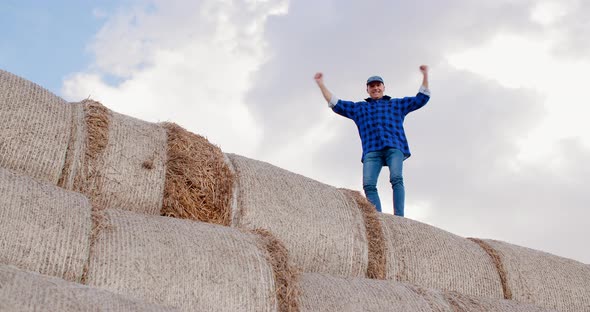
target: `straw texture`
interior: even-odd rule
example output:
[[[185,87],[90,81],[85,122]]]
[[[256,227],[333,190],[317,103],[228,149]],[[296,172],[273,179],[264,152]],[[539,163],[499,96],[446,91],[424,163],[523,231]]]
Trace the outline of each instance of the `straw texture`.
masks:
[[[384,231],[388,253],[388,279],[411,283],[425,287],[450,291],[456,291],[466,294],[494,298],[504,298],[502,287],[495,265],[486,252],[475,243],[469,240],[428,225],[409,219],[386,214],[380,215]]]
[[[108,134],[111,115],[110,111],[100,103],[92,100],[88,99],[74,105],[83,106],[84,117],[83,128],[85,128],[81,154],[83,166],[74,176],[73,189],[87,195],[91,201],[95,210],[105,209],[97,199],[102,192],[103,178],[100,168],[103,167],[103,155],[108,142]]]
[[[507,273],[505,268],[499,255],[489,244],[484,241],[480,239],[472,238],[467,238],[470,240],[478,244],[490,257],[492,261],[495,265],[499,276],[503,291],[505,299],[513,299],[512,293],[507,281]]]
[[[305,272],[318,272],[344,276],[365,276],[368,264],[368,243],[362,214],[353,200],[334,187],[327,185],[263,162],[232,154],[227,154],[236,176],[233,226],[253,229],[258,228],[267,229],[283,242],[289,251],[292,261]]]
[[[451,307],[453,312],[488,312],[492,311],[497,312],[533,312],[552,311],[556,312],[556,310],[549,309],[533,305],[517,302],[517,301],[468,296],[457,292],[448,292],[443,294],[444,297]]]
[[[590,267],[582,263],[543,252],[499,241],[486,239],[485,242],[496,251],[505,269],[508,286],[511,291],[513,299],[517,301],[531,303],[536,305],[555,309],[561,311],[590,311]]]
[[[551,311],[543,308],[502,299],[485,298],[465,295],[454,292],[446,292],[424,288],[398,282],[359,278],[342,278],[316,273],[306,273],[301,276],[302,293],[300,300],[301,311],[329,311],[342,312],[346,311],[387,312],[481,312],[534,312]]]
[[[178,307],[186,311],[277,311],[276,289],[272,268],[266,260],[264,251],[259,248],[257,237],[231,228],[204,223],[157,216],[152,216],[125,211],[105,210],[106,229],[98,233],[89,266],[87,284],[144,300],[148,302]]]
[[[366,230],[368,245],[368,258],[367,277],[375,279],[386,279],[386,269],[387,271],[385,240],[383,231],[379,217],[374,205],[369,202],[360,192],[346,189],[341,189],[342,192],[351,198],[355,202],[356,202],[363,216]]]
[[[71,281],[80,281],[84,264],[88,256],[89,237],[91,229],[91,208],[87,199],[79,194],[63,190],[55,186],[45,184],[9,171],[4,169],[0,169],[0,264],[10,264],[26,270],[33,271],[62,278]]]
[[[257,236],[261,249],[267,251],[267,262],[271,264],[273,270],[277,291],[278,311],[283,312],[299,312],[298,299],[300,294],[299,285],[299,276],[300,272],[296,269],[290,261],[288,252],[285,246],[270,233],[266,230],[260,229],[251,231]]]
[[[57,185],[65,189],[78,191],[80,190],[75,187],[77,178],[79,181],[83,174],[85,161],[87,130],[85,116],[85,108],[83,104],[79,103],[70,103],[69,105],[72,111],[70,136],[66,153],[65,161],[60,178]]]
[[[82,311],[150,311],[177,311],[177,309],[149,304],[115,294],[107,291],[89,287],[75,283],[65,281],[61,279],[22,270],[12,266],[0,265],[0,311],[10,312],[43,311],[75,312]]]
[[[58,183],[64,165],[68,143],[70,138],[71,108],[65,101],[43,88],[31,82],[0,69],[0,167],[7,168],[53,184]]]
[[[94,163],[90,162],[88,166],[95,166],[99,181],[94,181],[94,188],[98,191],[88,194],[99,207],[120,207],[128,210],[155,215],[159,215],[161,210],[166,170],[166,130],[158,125],[113,112],[109,112],[107,141],[103,151],[97,154],[97,158]],[[88,134],[90,138],[94,135],[89,127]]]
[[[302,294],[300,298],[301,311],[327,311],[342,312],[346,311],[387,312],[417,312],[452,311],[443,297],[431,291],[425,290],[421,293],[417,292],[416,288],[409,285],[387,281],[359,278],[341,278],[328,275],[307,273],[302,275],[301,280]]]
[[[232,188],[234,181],[234,177],[225,161],[225,157],[220,148],[210,143],[206,138],[192,133],[173,123],[163,123],[162,125],[167,131],[167,166],[162,215],[179,218],[195,220],[224,225],[230,225],[230,203],[232,196]]]

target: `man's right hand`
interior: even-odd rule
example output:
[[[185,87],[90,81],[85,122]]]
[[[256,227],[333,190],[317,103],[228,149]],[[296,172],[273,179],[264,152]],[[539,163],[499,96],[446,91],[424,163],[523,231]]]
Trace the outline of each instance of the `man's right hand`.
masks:
[[[323,73],[319,72],[315,74],[314,79],[318,85],[323,83]]]

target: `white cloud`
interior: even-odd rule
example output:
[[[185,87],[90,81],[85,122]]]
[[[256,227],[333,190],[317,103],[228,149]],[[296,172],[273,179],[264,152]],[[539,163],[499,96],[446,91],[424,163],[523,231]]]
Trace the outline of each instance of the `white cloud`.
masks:
[[[508,88],[530,88],[543,95],[544,99],[542,103],[548,113],[542,122],[528,132],[519,135],[521,149],[520,156],[522,160],[547,162],[550,158],[554,160],[553,148],[556,142],[565,138],[578,138],[585,146],[590,147],[590,126],[587,122],[586,117],[590,113],[590,109],[581,97],[587,84],[585,77],[590,70],[590,59],[568,59],[556,57],[552,52],[559,39],[554,33],[545,33],[538,36],[527,36],[511,34],[499,34],[487,44],[447,56],[449,62],[458,69],[467,70],[497,82]]]
[[[261,130],[252,118],[248,107],[244,105],[244,94],[252,85],[251,75],[265,59],[262,26],[269,15],[284,13],[285,3],[253,1],[238,4],[228,1],[206,1],[182,3],[178,1],[156,1],[117,12],[109,18],[90,46],[96,54],[96,62],[88,71],[73,74],[64,82],[63,93],[67,99],[74,101],[89,97],[100,101],[115,111],[151,121],[174,121],[194,132],[202,134],[226,150],[248,155],[253,153],[260,142]],[[122,80],[115,84],[109,84],[109,76]]]

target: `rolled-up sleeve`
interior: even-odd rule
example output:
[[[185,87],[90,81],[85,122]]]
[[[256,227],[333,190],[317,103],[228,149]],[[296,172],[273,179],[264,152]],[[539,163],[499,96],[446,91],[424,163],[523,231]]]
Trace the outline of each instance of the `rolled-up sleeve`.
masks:
[[[345,117],[353,119],[352,118],[352,116],[354,112],[355,102],[349,101],[340,100],[334,97],[331,98],[330,104],[333,111],[338,114]],[[331,105],[333,100],[335,100],[335,102],[333,106]]]
[[[419,90],[419,93],[422,93],[430,97],[430,90],[424,86],[422,85]]]

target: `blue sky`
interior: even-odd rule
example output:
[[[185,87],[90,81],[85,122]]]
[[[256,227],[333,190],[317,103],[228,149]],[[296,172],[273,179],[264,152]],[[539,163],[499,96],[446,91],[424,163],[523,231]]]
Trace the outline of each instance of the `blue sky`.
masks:
[[[363,81],[375,74],[385,77],[387,94],[395,97],[414,95],[420,84],[419,64],[429,64],[432,99],[426,107],[409,115],[404,122],[413,156],[404,163],[404,182],[406,186],[406,216],[463,236],[498,239],[590,263],[590,249],[584,248],[590,235],[587,187],[590,182],[590,125],[586,120],[590,110],[579,90],[585,90],[590,66],[590,0],[439,0],[394,1],[314,0],[219,1],[215,0],[137,0],[129,1],[27,1],[2,1],[0,5],[0,68],[33,81],[72,102],[91,97],[115,111],[150,121],[173,121],[217,144],[224,151],[259,159],[334,186],[361,190],[360,144],[354,123],[330,112],[312,78],[317,71],[323,71],[328,88],[339,97],[355,101],[366,97]],[[384,212],[392,213],[391,191],[383,169],[379,184]]]
[[[16,73],[41,85],[59,95],[63,80],[68,74],[85,68],[92,63],[93,57],[92,52],[87,49],[87,45],[105,22],[104,18],[96,16],[94,12],[98,9],[107,12],[113,11],[120,1],[55,1],[5,0],[0,2],[0,67],[8,71]]]

